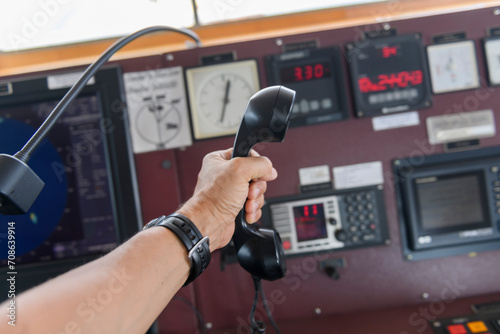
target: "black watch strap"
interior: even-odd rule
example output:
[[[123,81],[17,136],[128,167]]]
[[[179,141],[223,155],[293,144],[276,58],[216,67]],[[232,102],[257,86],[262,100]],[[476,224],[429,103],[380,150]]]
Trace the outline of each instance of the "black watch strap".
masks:
[[[188,251],[188,256],[190,263],[190,273],[186,281],[183,286],[187,285],[200,275],[208,266],[211,259],[211,255],[209,247],[209,240],[208,236],[203,237],[199,230],[190,219],[179,213],[175,213],[168,216],[162,216],[152,220],[144,226],[143,230],[155,226],[162,226],[172,231],[181,241],[186,247]]]

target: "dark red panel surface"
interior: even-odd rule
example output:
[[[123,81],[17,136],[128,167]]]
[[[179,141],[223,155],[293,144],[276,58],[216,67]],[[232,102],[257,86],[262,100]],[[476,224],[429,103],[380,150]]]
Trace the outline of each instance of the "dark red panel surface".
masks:
[[[391,245],[327,254],[328,258],[344,257],[348,267],[340,269],[340,279],[336,282],[317,269],[318,259],[313,256],[296,258],[288,260],[289,272],[283,281],[263,283],[269,297],[273,295],[273,314],[278,321],[284,324],[284,333],[361,333],[363,329],[370,333],[429,333],[409,324],[409,318],[421,301],[424,293],[439,300],[444,292],[455,286],[454,292],[444,297],[456,299],[468,297],[467,303],[473,302],[475,296],[500,292],[500,251],[483,252],[474,257],[463,255],[408,263],[402,259],[395,194],[392,184],[391,161],[399,157],[427,155],[442,152],[442,147],[428,144],[425,120],[430,116],[471,110],[494,109],[497,125],[500,129],[500,99],[499,88],[488,87],[484,81],[480,89],[433,96],[433,108],[419,111],[421,125],[406,128],[374,132],[371,118],[355,119],[351,105],[351,119],[338,122],[291,129],[284,143],[263,145],[256,149],[271,158],[279,172],[279,179],[268,186],[268,197],[298,194],[298,168],[325,164],[331,167],[374,161],[382,161],[385,175],[385,196]],[[203,156],[208,152],[232,146],[233,137],[228,137],[197,142],[184,150],[172,150],[136,155],[136,161],[144,220],[173,211],[192,194]],[[212,324],[212,331],[239,326],[247,320],[253,297],[253,287],[250,277],[237,264],[229,264],[223,272],[219,269],[219,254],[214,254],[213,262],[207,271],[189,288],[189,292],[181,291],[196,305],[206,321]],[[264,56],[282,52],[275,39],[280,38],[286,43],[316,39],[321,47],[339,45],[358,40],[362,31],[381,29],[379,24],[290,36],[278,36],[268,39],[175,52],[172,61],[167,61],[165,55],[123,62],[124,71],[135,71],[168,66],[197,66],[200,56],[234,51],[239,59],[256,58],[260,65],[261,86],[267,86]],[[424,44],[429,44],[432,36],[444,33],[465,31],[476,43],[481,78],[486,78],[481,39],[486,36],[487,27],[500,26],[500,17],[493,15],[493,8],[391,22],[399,34],[422,32]],[[187,309],[180,313],[167,311],[181,306],[176,300],[160,318],[161,333],[193,333],[194,311]],[[482,147],[500,145],[500,135],[480,141]],[[466,311],[465,304],[450,304],[458,307],[447,307],[446,314]],[[172,169],[164,169],[161,163],[167,159],[173,163]],[[314,319],[316,307],[322,310],[322,318],[317,318],[318,328]],[[398,7],[388,7],[388,12],[381,16],[390,17]],[[345,84],[350,92],[346,65],[344,60]],[[366,322],[358,321],[357,313],[362,313]],[[308,319],[300,326],[301,319]],[[381,330],[373,330],[380,325]]]

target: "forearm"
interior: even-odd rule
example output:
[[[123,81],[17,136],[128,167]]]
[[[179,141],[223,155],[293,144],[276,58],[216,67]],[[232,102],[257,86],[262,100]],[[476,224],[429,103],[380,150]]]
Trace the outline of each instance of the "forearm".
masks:
[[[19,320],[15,329],[4,322],[0,325],[0,332],[4,332],[3,327],[14,333],[97,333],[140,333],[146,330],[186,280],[189,272],[189,264],[185,248],[174,234],[165,228],[157,227],[139,233],[129,241],[102,258],[52,280],[19,296],[17,300],[19,313]],[[2,310],[7,306],[1,305]]]

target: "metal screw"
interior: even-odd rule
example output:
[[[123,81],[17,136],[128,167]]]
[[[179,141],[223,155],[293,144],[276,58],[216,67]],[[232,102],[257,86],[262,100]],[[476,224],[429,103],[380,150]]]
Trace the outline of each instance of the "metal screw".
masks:
[[[425,300],[427,300],[429,297],[429,293],[425,292],[422,294],[422,298]]]
[[[401,164],[401,161],[399,160],[395,160],[394,163],[397,167],[398,166]]]
[[[173,61],[174,59],[174,55],[170,53],[166,55],[166,57],[167,61]]]
[[[384,25],[383,23],[383,29],[387,31],[387,29],[388,31],[391,27],[389,23],[385,23]]]
[[[209,322],[205,323],[205,328],[207,329],[211,329],[213,326],[213,324]]]
[[[499,8],[495,8],[497,9],[494,9],[493,14],[496,15],[500,15],[500,9]]]
[[[357,113],[358,117],[362,117],[364,114],[364,112],[362,111],[358,111]]]
[[[320,315],[322,312],[322,310],[318,307],[314,309],[314,313],[318,315]]]
[[[438,321],[434,321],[433,324],[434,327],[441,327],[441,323]]]
[[[162,168],[166,169],[167,170],[171,168],[172,166],[172,162],[169,160],[167,159],[161,162],[163,163],[161,164]]]
[[[385,241],[385,245],[387,246],[391,245],[391,240],[390,239],[386,239]]]
[[[282,46],[283,44],[283,40],[281,38],[277,38],[275,42],[277,46]]]
[[[409,254],[406,256],[407,260],[412,260],[413,259],[413,255],[411,254]]]

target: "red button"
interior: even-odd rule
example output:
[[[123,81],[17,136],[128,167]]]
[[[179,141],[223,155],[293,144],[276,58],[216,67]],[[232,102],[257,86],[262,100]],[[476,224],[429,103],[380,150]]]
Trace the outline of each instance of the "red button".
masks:
[[[461,324],[457,324],[455,325],[451,325],[447,326],[448,332],[451,334],[467,334],[467,331],[465,327]]]
[[[291,242],[289,241],[284,241],[283,243],[283,247],[286,251],[287,250],[291,249]]]

